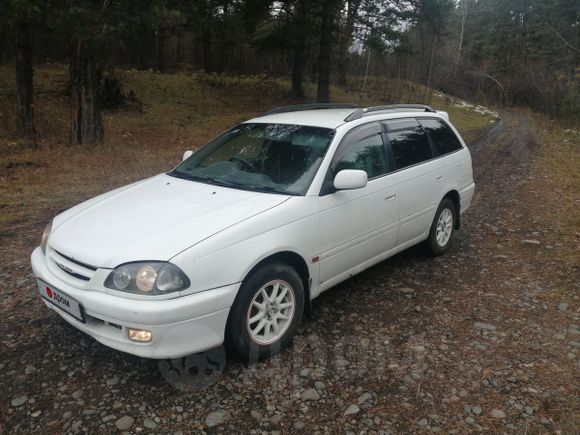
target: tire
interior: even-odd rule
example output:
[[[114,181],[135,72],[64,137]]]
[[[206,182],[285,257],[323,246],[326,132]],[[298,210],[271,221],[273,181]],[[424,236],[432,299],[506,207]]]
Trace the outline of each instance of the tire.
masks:
[[[428,253],[433,256],[441,256],[447,252],[451,244],[453,237],[456,224],[456,211],[454,203],[448,198],[444,198],[441,202],[437,210],[432,224],[430,229],[429,236],[425,243],[426,248]]]
[[[277,262],[263,265],[249,275],[243,282],[230,311],[226,326],[225,337],[226,348],[245,361],[257,361],[275,354],[279,352],[290,344],[303,315],[305,303],[305,294],[303,282],[296,270],[286,264]],[[273,295],[277,291],[277,298]]]

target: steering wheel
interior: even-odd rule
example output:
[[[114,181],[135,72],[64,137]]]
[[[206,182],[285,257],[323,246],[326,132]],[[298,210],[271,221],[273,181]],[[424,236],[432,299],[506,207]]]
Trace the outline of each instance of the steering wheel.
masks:
[[[258,172],[256,168],[252,163],[245,159],[237,156],[236,156],[229,158],[229,161],[234,162],[239,162],[243,164],[246,168],[250,169],[251,172]]]

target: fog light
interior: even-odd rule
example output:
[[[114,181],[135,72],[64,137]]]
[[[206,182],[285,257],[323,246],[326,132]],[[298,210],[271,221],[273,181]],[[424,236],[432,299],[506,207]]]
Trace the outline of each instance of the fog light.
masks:
[[[134,329],[130,328],[128,330],[128,338],[133,341],[140,342],[150,342],[152,339],[152,332],[147,330]]]

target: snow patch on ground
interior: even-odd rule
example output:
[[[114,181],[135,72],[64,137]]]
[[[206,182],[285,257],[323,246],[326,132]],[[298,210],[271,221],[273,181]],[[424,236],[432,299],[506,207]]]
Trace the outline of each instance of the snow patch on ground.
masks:
[[[496,119],[500,119],[500,113],[492,110],[484,106],[480,105],[475,105],[470,103],[463,100],[455,100],[454,103],[455,106],[465,110],[471,110],[484,115],[490,116]]]
[[[471,110],[480,114],[494,118],[491,122],[494,122],[501,117],[500,113],[481,105],[476,105],[461,99],[444,94],[439,92],[435,92],[434,95],[439,98],[443,98],[451,101],[454,106],[466,110]]]

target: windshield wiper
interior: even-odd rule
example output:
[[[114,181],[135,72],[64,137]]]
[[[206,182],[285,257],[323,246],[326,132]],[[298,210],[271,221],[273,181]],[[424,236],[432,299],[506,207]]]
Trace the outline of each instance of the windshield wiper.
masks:
[[[281,194],[286,195],[298,196],[299,194],[282,191],[270,186],[265,186],[247,185],[233,181],[229,181],[217,179],[205,175],[193,174],[188,174],[172,171],[168,175],[187,180],[204,182],[204,183],[226,187],[237,188],[237,189],[260,192]]]
[[[232,183],[213,178],[205,175],[193,174],[187,174],[173,171],[167,174],[173,176],[177,178],[194,181],[200,181],[208,184],[217,185],[228,187],[238,187],[237,183]]]
[[[260,192],[271,193],[281,194],[284,195],[299,196],[298,194],[290,192],[282,191],[271,186],[243,186],[248,190]]]
[[[172,172],[168,172],[167,175],[182,179],[190,180],[194,180],[195,179],[200,178],[200,176],[188,174],[182,172],[174,171],[170,171]]]

